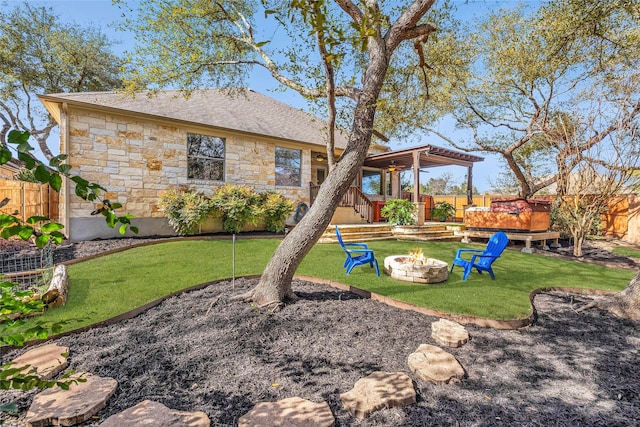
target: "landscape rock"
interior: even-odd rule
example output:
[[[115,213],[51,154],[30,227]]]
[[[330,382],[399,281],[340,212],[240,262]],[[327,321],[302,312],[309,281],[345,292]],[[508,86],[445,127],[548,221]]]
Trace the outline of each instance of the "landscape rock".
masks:
[[[333,427],[335,424],[335,420],[327,402],[316,403],[299,397],[291,397],[275,402],[262,402],[255,405],[253,409],[239,419],[238,427]]]
[[[206,413],[201,411],[191,412],[173,410],[158,402],[148,400],[144,400],[138,404],[108,418],[104,422],[100,424],[100,427],[136,427],[140,426],[161,427],[173,427],[177,426],[200,427],[209,427],[211,423]]]
[[[409,355],[408,360],[409,369],[421,379],[437,384],[447,384],[451,382],[456,382],[464,377],[464,369],[453,355],[435,346],[425,344],[421,344],[415,352]]]
[[[340,395],[344,406],[355,417],[361,419],[368,417],[371,413],[379,409],[406,406],[416,402],[416,393],[411,378],[406,374],[399,372],[389,373],[391,372],[377,371],[366,377],[362,378],[356,382],[352,390]]]
[[[71,426],[86,421],[94,415],[105,406],[107,401],[115,391],[117,386],[117,381],[112,378],[96,376],[88,373],[74,375],[70,379],[81,377],[87,380],[84,382],[80,382],[70,385],[69,390],[64,390],[58,386],[41,392],[35,396],[31,405],[27,412],[25,419],[27,427],[43,427],[52,425]]]
[[[432,338],[439,344],[454,348],[460,347],[468,342],[469,338],[469,333],[463,326],[456,322],[444,319],[441,319],[431,324],[432,332]]]
[[[67,357],[69,352],[69,348],[55,344],[46,345],[31,349],[22,355],[14,359],[12,367],[17,368],[28,365],[30,366],[22,371],[22,375],[28,373],[31,369],[36,368],[35,374],[44,380],[48,380],[54,377],[64,369],[68,365]]]

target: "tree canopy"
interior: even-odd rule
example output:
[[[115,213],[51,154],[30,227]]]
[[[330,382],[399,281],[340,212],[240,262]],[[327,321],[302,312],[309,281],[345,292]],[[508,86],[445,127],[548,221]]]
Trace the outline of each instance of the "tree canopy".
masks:
[[[461,82],[454,90],[451,107],[459,126],[471,130],[473,136],[467,141],[454,140],[447,135],[440,135],[458,148],[501,155],[517,182],[522,196],[530,196],[557,180],[557,159],[562,158],[570,170],[578,164],[580,155],[598,144],[637,144],[637,131],[640,115],[640,35],[637,24],[640,20],[640,6],[636,0],[598,1],[586,3],[572,0],[551,1],[533,13],[521,9],[499,10],[489,15],[478,32],[467,33],[465,44],[477,53],[473,66],[473,78]],[[565,131],[569,123],[572,128],[570,132]],[[427,117],[425,128],[429,129]]]
[[[47,140],[56,124],[37,99],[36,94],[111,90],[120,87],[120,74],[124,62],[110,51],[114,44],[96,28],[79,26],[74,23],[63,23],[50,8],[32,6],[26,3],[11,10],[4,8],[0,13],[0,141],[6,141],[9,130],[16,129],[29,132],[37,140],[39,148],[47,159],[53,158],[53,154],[47,145]]]
[[[390,76],[396,69],[411,70],[420,75],[428,74],[430,65],[425,61],[436,42],[432,36],[444,22],[445,8],[432,9],[436,0],[416,0],[403,4],[371,0],[355,3],[350,0],[291,1],[265,0],[259,3],[239,0],[225,2],[198,0],[143,0],[137,4],[137,20],[126,24],[143,43],[134,54],[142,61],[127,81],[128,90],[163,88],[174,84],[188,92],[202,86],[242,87],[251,69],[259,66],[283,86],[296,91],[308,99],[328,100],[330,114],[339,112],[350,132],[348,144],[321,187],[314,204],[298,225],[287,235],[270,260],[258,285],[247,297],[261,305],[279,304],[286,298],[296,298],[291,289],[291,280],[299,263],[325,230],[340,200],[360,170],[368,151],[374,131],[389,108],[380,107],[386,103],[397,105],[410,90],[400,78],[396,84]],[[328,151],[332,152],[330,132],[328,128]],[[411,55],[402,54],[404,49],[410,49]]]

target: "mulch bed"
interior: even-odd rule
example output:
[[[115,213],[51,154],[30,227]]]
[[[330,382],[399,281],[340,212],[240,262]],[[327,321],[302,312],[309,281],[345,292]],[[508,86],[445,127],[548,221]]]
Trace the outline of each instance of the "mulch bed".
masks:
[[[411,407],[378,411],[365,421],[358,421],[341,408],[339,394],[350,390],[356,381],[376,370],[409,372],[406,359],[421,343],[434,344],[430,325],[436,318],[401,310],[339,290],[296,280],[294,289],[302,299],[273,314],[245,303],[233,302],[228,298],[253,287],[256,281],[240,279],[233,283],[223,282],[171,298],[135,318],[117,324],[58,339],[58,344],[70,346],[70,368],[116,378],[119,388],[98,417],[82,425],[98,425],[103,419],[149,398],[176,410],[205,410],[214,425],[232,425],[257,403],[295,396],[329,403],[339,426],[420,426],[443,425],[482,426],[632,426],[640,419],[639,324],[595,309],[577,314],[574,309],[589,301],[589,297],[555,292],[537,295],[534,300],[538,316],[533,326],[511,331],[466,326],[472,339],[460,349],[448,349],[464,367],[467,375],[460,383],[438,386],[415,379],[419,402]],[[22,412],[29,406],[33,393],[0,392],[0,404],[16,399]],[[24,351],[16,351],[4,356],[5,361]]]

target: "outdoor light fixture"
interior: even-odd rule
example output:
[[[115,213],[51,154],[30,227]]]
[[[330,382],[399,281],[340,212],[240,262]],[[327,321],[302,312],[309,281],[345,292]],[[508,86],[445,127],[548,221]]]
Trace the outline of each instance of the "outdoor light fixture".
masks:
[[[388,171],[392,172],[400,169],[404,167],[403,165],[396,165],[394,160],[391,160],[391,161],[387,168],[388,170]]]
[[[316,157],[316,161],[321,162],[323,162],[325,159],[323,155],[322,154],[318,154]]]

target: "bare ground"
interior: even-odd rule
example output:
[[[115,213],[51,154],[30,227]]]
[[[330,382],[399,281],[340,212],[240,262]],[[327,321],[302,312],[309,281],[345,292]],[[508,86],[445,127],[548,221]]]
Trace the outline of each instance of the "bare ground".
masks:
[[[635,426],[640,418],[640,335],[638,322],[620,319],[596,309],[577,314],[573,309],[589,301],[588,297],[555,292],[535,296],[538,318],[532,326],[513,331],[496,330],[467,325],[472,339],[460,349],[449,349],[464,367],[467,375],[460,383],[438,386],[414,379],[419,403],[402,409],[380,410],[365,421],[357,421],[341,408],[339,394],[350,390],[358,379],[376,370],[409,372],[406,358],[422,343],[433,344],[430,325],[436,318],[401,310],[321,285],[298,281],[293,285],[301,300],[276,313],[262,312],[242,303],[229,301],[229,297],[250,288],[255,282],[236,279],[234,290],[228,281],[169,299],[131,320],[56,340],[71,347],[71,368],[118,379],[118,389],[99,416],[83,425],[97,425],[107,417],[147,399],[155,400],[177,410],[205,410],[214,425],[232,425],[256,403],[297,396],[316,401],[328,401],[339,426]],[[16,399],[22,412],[29,406],[33,393],[7,392],[0,394],[0,404]],[[3,356],[5,361],[24,350]]]

